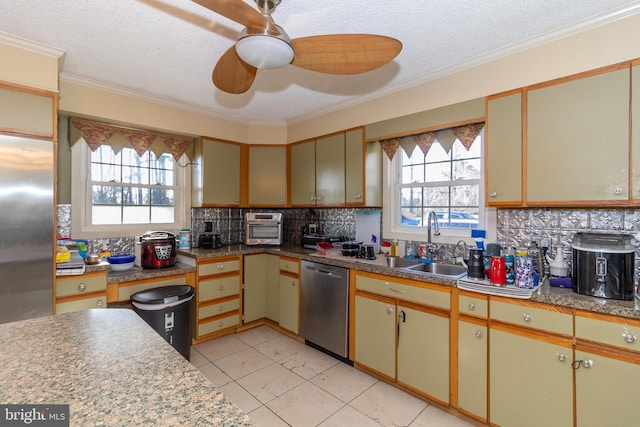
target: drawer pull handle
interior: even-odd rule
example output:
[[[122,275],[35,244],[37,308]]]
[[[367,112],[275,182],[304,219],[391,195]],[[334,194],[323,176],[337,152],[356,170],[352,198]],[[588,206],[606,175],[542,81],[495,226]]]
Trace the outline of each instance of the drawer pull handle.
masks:
[[[223,327],[223,322],[218,322],[218,327]]]
[[[394,312],[394,307],[390,305],[388,305],[387,308],[387,314],[393,314]]]
[[[491,198],[493,198],[497,197],[497,192],[491,192],[490,195]]]
[[[557,358],[558,360],[562,362],[566,361],[566,355],[563,353],[558,353]]]
[[[86,290],[86,285],[84,283],[80,283],[78,286],[78,291],[82,292]]]
[[[468,306],[468,308],[471,312],[472,311],[475,309],[475,305],[472,303],[471,302]]]
[[[482,330],[481,332],[480,330],[476,332],[475,335],[478,338],[482,338]]]
[[[219,306],[218,309],[221,313],[224,309],[224,307],[223,306]]]
[[[573,362],[572,363],[572,367],[575,369],[579,369],[582,365],[584,368],[588,368],[592,367],[594,362],[592,360],[586,359],[588,360],[577,360]]]
[[[624,338],[627,343],[634,343],[636,339],[636,336],[629,334],[623,334]]]
[[[402,294],[406,293],[406,290],[402,290],[393,288],[394,287],[389,287],[389,289],[390,291]]]
[[[224,264],[218,264],[217,267],[220,271],[224,269]]]
[[[293,285],[291,286],[296,286],[296,281],[294,280],[292,280],[291,284]]]
[[[531,322],[532,320],[532,316],[529,314],[525,313],[523,316],[523,320],[526,322]]]
[[[99,308],[100,307],[103,305],[103,301],[101,300],[97,300],[96,304]]]
[[[219,285],[219,290],[222,291],[224,290],[224,286],[223,285]]]

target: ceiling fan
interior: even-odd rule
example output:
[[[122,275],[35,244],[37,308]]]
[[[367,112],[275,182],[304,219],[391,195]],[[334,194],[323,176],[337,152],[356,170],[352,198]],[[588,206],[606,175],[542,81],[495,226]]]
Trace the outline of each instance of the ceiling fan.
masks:
[[[357,74],[370,71],[389,63],[398,55],[402,48],[401,42],[391,37],[367,34],[334,34],[304,37],[291,40],[284,30],[273,21],[271,14],[282,0],[255,0],[258,9],[253,8],[242,0],[192,0],[204,7],[244,26],[235,45],[224,53],[214,68],[212,75],[214,85],[221,90],[233,94],[245,93],[252,85],[258,68],[278,68],[289,64],[317,72],[341,75]]]

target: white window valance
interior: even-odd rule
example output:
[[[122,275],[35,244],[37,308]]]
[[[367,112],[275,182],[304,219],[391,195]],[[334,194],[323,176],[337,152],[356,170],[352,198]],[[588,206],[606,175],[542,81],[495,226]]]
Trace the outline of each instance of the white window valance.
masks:
[[[69,127],[70,145],[73,145],[82,138],[93,152],[104,144],[110,145],[114,152],[119,153],[124,147],[131,146],[141,157],[149,149],[159,157],[168,150],[177,162],[183,154],[186,154],[190,161],[193,161],[193,138],[184,136],[131,128],[71,117]]]
[[[485,122],[478,122],[460,126],[444,129],[382,140],[379,141],[383,149],[391,160],[400,146],[410,158],[416,146],[420,147],[425,156],[434,143],[439,143],[445,150],[448,154],[456,140],[459,140],[468,151],[484,127]]]

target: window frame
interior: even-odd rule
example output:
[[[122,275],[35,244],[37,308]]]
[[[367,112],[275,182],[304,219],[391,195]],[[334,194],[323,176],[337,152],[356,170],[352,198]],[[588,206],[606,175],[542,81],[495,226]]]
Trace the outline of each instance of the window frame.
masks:
[[[96,225],[91,223],[91,207],[89,206],[92,202],[91,191],[92,183],[90,179],[91,157],[91,152],[86,143],[80,141],[71,147],[71,162],[72,166],[71,181],[72,192],[71,196],[72,210],[71,232],[73,237],[86,239],[117,237],[133,237],[141,235],[149,231],[156,230],[178,231],[182,228],[189,228],[190,218],[190,206],[187,202],[191,199],[191,176],[190,169],[179,165],[189,163],[184,154],[180,162],[176,162],[174,171],[176,182],[176,188],[174,196],[174,223],[124,224]]]

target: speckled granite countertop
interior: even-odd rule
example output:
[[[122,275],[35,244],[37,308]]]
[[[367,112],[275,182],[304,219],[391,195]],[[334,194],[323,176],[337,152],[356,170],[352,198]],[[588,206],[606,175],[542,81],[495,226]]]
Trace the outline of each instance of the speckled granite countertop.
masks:
[[[5,324],[0,325],[0,401],[4,404],[70,404],[70,426],[253,426],[252,421],[219,391],[198,371],[131,310],[121,309],[100,310],[94,309]]]
[[[315,255],[315,250],[306,249],[301,246],[289,244],[280,246],[258,246],[236,245],[227,246],[217,249],[204,249],[178,250],[180,254],[200,260],[226,256],[234,256],[255,253],[267,253],[323,263],[358,270],[382,274],[390,276],[446,285],[455,286],[457,281],[407,272],[401,270],[387,267],[384,259],[380,256],[374,261],[359,260],[345,257],[334,258]],[[575,293],[570,289],[551,287],[545,283],[538,290],[530,300],[566,307],[631,318],[640,319],[640,311],[634,310],[634,301],[624,301],[592,297]]]
[[[153,269],[145,269],[135,266],[128,270],[122,271],[109,271],[109,263],[105,262],[101,262],[100,264],[94,265],[87,265],[85,268],[85,272],[107,271],[107,283],[110,284],[141,280],[164,277],[168,276],[195,272],[196,268],[193,266],[183,263],[177,262],[174,266],[165,268]]]

